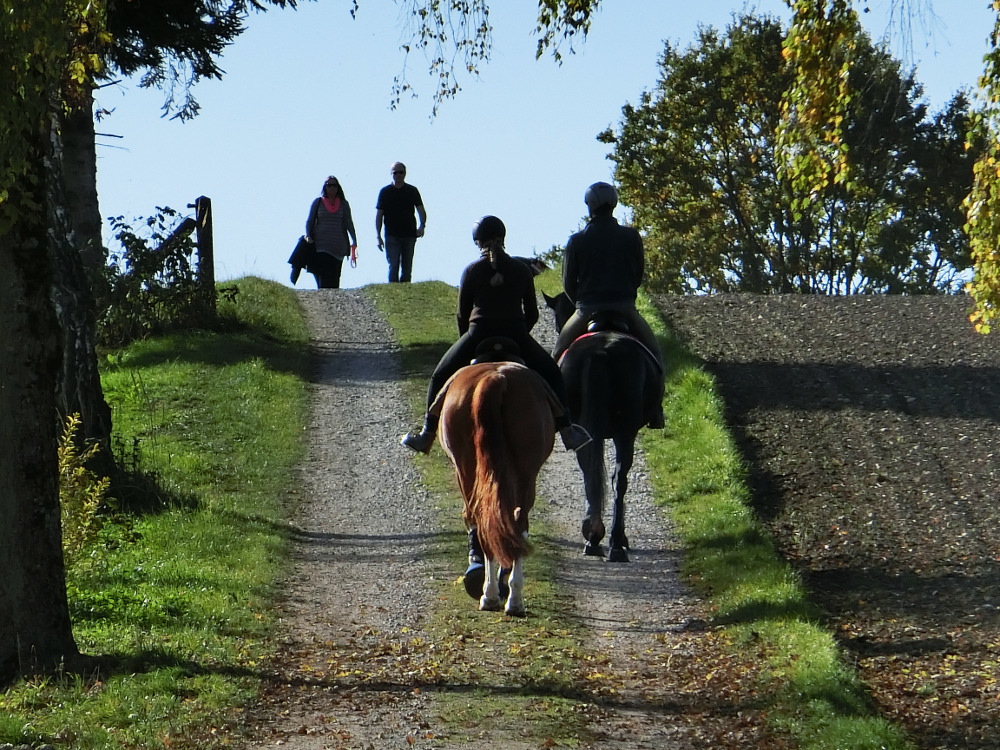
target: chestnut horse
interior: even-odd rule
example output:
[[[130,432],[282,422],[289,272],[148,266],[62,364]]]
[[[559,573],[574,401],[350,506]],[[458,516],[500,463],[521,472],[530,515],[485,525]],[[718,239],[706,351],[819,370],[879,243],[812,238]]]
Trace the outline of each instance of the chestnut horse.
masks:
[[[528,515],[534,504],[537,475],[551,452],[554,440],[554,423],[547,386],[539,375],[521,364],[510,362],[485,362],[467,366],[458,371],[442,390],[437,402],[440,406],[439,440],[454,466],[464,502],[463,518],[468,528],[476,529],[485,560],[485,576],[479,610],[497,611],[501,608],[500,585],[497,566],[510,571],[505,612],[513,616],[524,616],[523,586],[524,582],[523,560],[530,550],[528,539]]]

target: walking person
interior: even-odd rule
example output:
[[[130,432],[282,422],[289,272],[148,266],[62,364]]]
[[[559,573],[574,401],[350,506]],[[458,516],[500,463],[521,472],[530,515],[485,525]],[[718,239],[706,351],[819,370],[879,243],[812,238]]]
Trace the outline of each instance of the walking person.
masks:
[[[385,252],[389,267],[388,279],[390,283],[411,281],[413,259],[416,240],[425,235],[426,213],[418,188],[405,182],[406,166],[399,161],[391,166],[392,183],[380,189],[377,200],[375,221],[378,247]],[[383,225],[385,230],[383,241]]]
[[[339,288],[343,260],[349,256],[352,264],[356,263],[357,238],[350,207],[338,179],[331,175],[324,183],[321,195],[312,202],[306,224],[306,241],[314,245],[316,252],[308,270],[314,275],[319,289]]]
[[[435,400],[440,390],[454,373],[471,362],[480,343],[491,337],[504,337],[516,343],[525,365],[537,372],[549,386],[558,405],[553,404],[554,423],[567,449],[576,450],[591,442],[591,438],[584,428],[571,422],[561,371],[546,350],[531,337],[530,330],[539,318],[533,274],[529,265],[508,255],[504,250],[505,226],[497,216],[485,216],[473,226],[473,239],[480,251],[480,258],[465,269],[460,280],[457,320],[460,337],[443,356],[432,374],[427,395],[427,410],[422,430],[407,433],[401,440],[402,444],[416,451],[428,453],[434,442],[440,414],[432,413]]]

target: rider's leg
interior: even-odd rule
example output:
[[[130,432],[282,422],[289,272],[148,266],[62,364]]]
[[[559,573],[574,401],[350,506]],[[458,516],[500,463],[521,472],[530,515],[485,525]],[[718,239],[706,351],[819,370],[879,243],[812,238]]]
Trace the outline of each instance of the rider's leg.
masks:
[[[565,323],[558,336],[552,355],[553,360],[557,362],[561,356],[575,339],[587,331],[587,322],[586,318],[580,315],[576,310]]]
[[[630,329],[634,334],[650,351],[654,356],[661,369],[663,369],[663,360],[658,341],[655,334],[648,323],[638,311],[633,308],[627,312],[627,321]]]
[[[665,427],[665,420],[662,408],[663,374],[664,368],[662,356],[656,336],[647,322],[635,308],[628,311],[628,322],[630,329],[635,335],[650,351],[654,356],[660,368],[661,375],[660,384],[660,397],[649,415],[648,426],[653,429],[661,429]]]
[[[578,450],[591,442],[591,437],[584,428],[571,422],[566,391],[561,371],[552,358],[531,336],[527,334],[518,342],[526,365],[542,376],[558,402],[558,408],[552,409],[556,428],[559,432],[565,447],[569,450]]]
[[[428,453],[433,444],[438,428],[439,414],[432,414],[431,407],[438,393],[450,377],[462,367],[468,364],[477,344],[470,333],[466,333],[457,340],[442,357],[431,376],[427,394],[427,407],[422,428],[418,431],[411,431],[402,437],[401,444],[419,452]]]

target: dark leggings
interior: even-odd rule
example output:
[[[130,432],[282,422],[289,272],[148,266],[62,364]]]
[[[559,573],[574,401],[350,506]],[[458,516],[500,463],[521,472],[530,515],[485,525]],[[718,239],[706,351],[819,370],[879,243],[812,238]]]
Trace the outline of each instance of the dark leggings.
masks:
[[[462,367],[467,366],[475,356],[476,350],[481,342],[490,337],[502,336],[513,340],[518,346],[525,365],[539,374],[549,385],[562,406],[564,414],[568,414],[567,397],[561,372],[549,353],[531,337],[524,323],[512,324],[477,323],[470,326],[469,330],[454,343],[440,360],[431,377],[427,397],[428,411],[437,394],[449,378]]]
[[[340,288],[340,281],[343,262],[344,258],[337,258],[327,253],[317,251],[315,260],[311,264],[310,269],[316,279],[317,287],[321,289],[332,288]]]

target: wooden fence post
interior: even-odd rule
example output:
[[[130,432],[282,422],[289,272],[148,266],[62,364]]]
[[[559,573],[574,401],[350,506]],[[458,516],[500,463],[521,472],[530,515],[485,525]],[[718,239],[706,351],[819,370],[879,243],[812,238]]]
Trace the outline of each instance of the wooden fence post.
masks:
[[[216,312],[216,298],[214,262],[214,247],[211,200],[207,197],[201,196],[195,200],[194,206],[196,214],[196,236],[198,251],[198,280],[206,310],[214,319]]]

